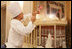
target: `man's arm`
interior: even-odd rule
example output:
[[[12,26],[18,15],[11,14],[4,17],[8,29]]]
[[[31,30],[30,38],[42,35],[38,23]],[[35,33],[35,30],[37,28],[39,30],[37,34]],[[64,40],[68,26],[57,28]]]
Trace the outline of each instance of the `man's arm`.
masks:
[[[11,22],[11,27],[17,32],[22,35],[25,35],[31,33],[35,27],[35,25],[33,25],[33,22],[35,22],[36,18],[37,17],[33,15],[30,22],[29,23],[26,27],[20,22],[16,20]],[[35,14],[35,13],[34,12],[34,14]]]
[[[22,35],[25,35],[31,33],[32,31],[35,27],[35,25],[33,25],[31,21],[29,23],[26,27],[20,22],[16,20],[12,20],[14,21],[11,21],[11,25],[12,29],[16,31],[18,33]]]

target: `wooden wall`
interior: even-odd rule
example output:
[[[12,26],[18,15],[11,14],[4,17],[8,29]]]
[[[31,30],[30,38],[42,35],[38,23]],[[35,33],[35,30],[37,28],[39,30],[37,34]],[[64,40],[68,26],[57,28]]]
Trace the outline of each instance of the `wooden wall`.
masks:
[[[5,8],[1,8],[1,45],[5,43],[5,35],[6,31],[5,33],[6,29],[6,8],[4,7]]]
[[[67,43],[67,47],[69,47],[70,49],[71,45],[71,1],[66,1],[66,11],[67,21],[68,23],[66,27],[66,38],[67,40],[66,39]]]

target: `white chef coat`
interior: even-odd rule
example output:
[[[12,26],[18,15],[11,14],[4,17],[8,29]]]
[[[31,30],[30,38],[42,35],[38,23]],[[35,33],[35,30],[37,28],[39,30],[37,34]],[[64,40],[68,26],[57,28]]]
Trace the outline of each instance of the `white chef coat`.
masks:
[[[34,26],[30,20],[29,24],[25,27],[23,24],[22,22],[21,24],[21,21],[14,19],[12,20],[11,21],[11,27],[9,32],[8,41],[6,44],[7,48],[21,48],[22,45],[24,41],[24,35],[26,35],[32,32],[32,31],[35,27],[35,24]]]

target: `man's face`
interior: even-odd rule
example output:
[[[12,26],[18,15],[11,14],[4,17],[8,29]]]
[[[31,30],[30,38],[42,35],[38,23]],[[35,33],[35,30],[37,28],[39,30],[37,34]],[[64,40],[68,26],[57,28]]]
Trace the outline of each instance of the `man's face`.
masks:
[[[18,20],[22,20],[23,18],[23,13],[20,13],[17,18]]]

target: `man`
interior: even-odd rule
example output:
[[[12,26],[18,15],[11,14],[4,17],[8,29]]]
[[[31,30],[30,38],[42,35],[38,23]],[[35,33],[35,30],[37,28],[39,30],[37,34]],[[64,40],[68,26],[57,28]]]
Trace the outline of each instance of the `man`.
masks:
[[[24,41],[24,36],[31,33],[32,31],[35,27],[35,25],[33,25],[33,21],[34,23],[36,19],[36,13],[33,13],[31,20],[26,27],[25,27],[21,21],[23,18],[23,14],[18,3],[17,2],[10,4],[8,7],[8,11],[12,14],[13,18],[11,21],[10,25],[11,25],[9,32],[8,41],[6,44],[6,48],[21,48]]]

